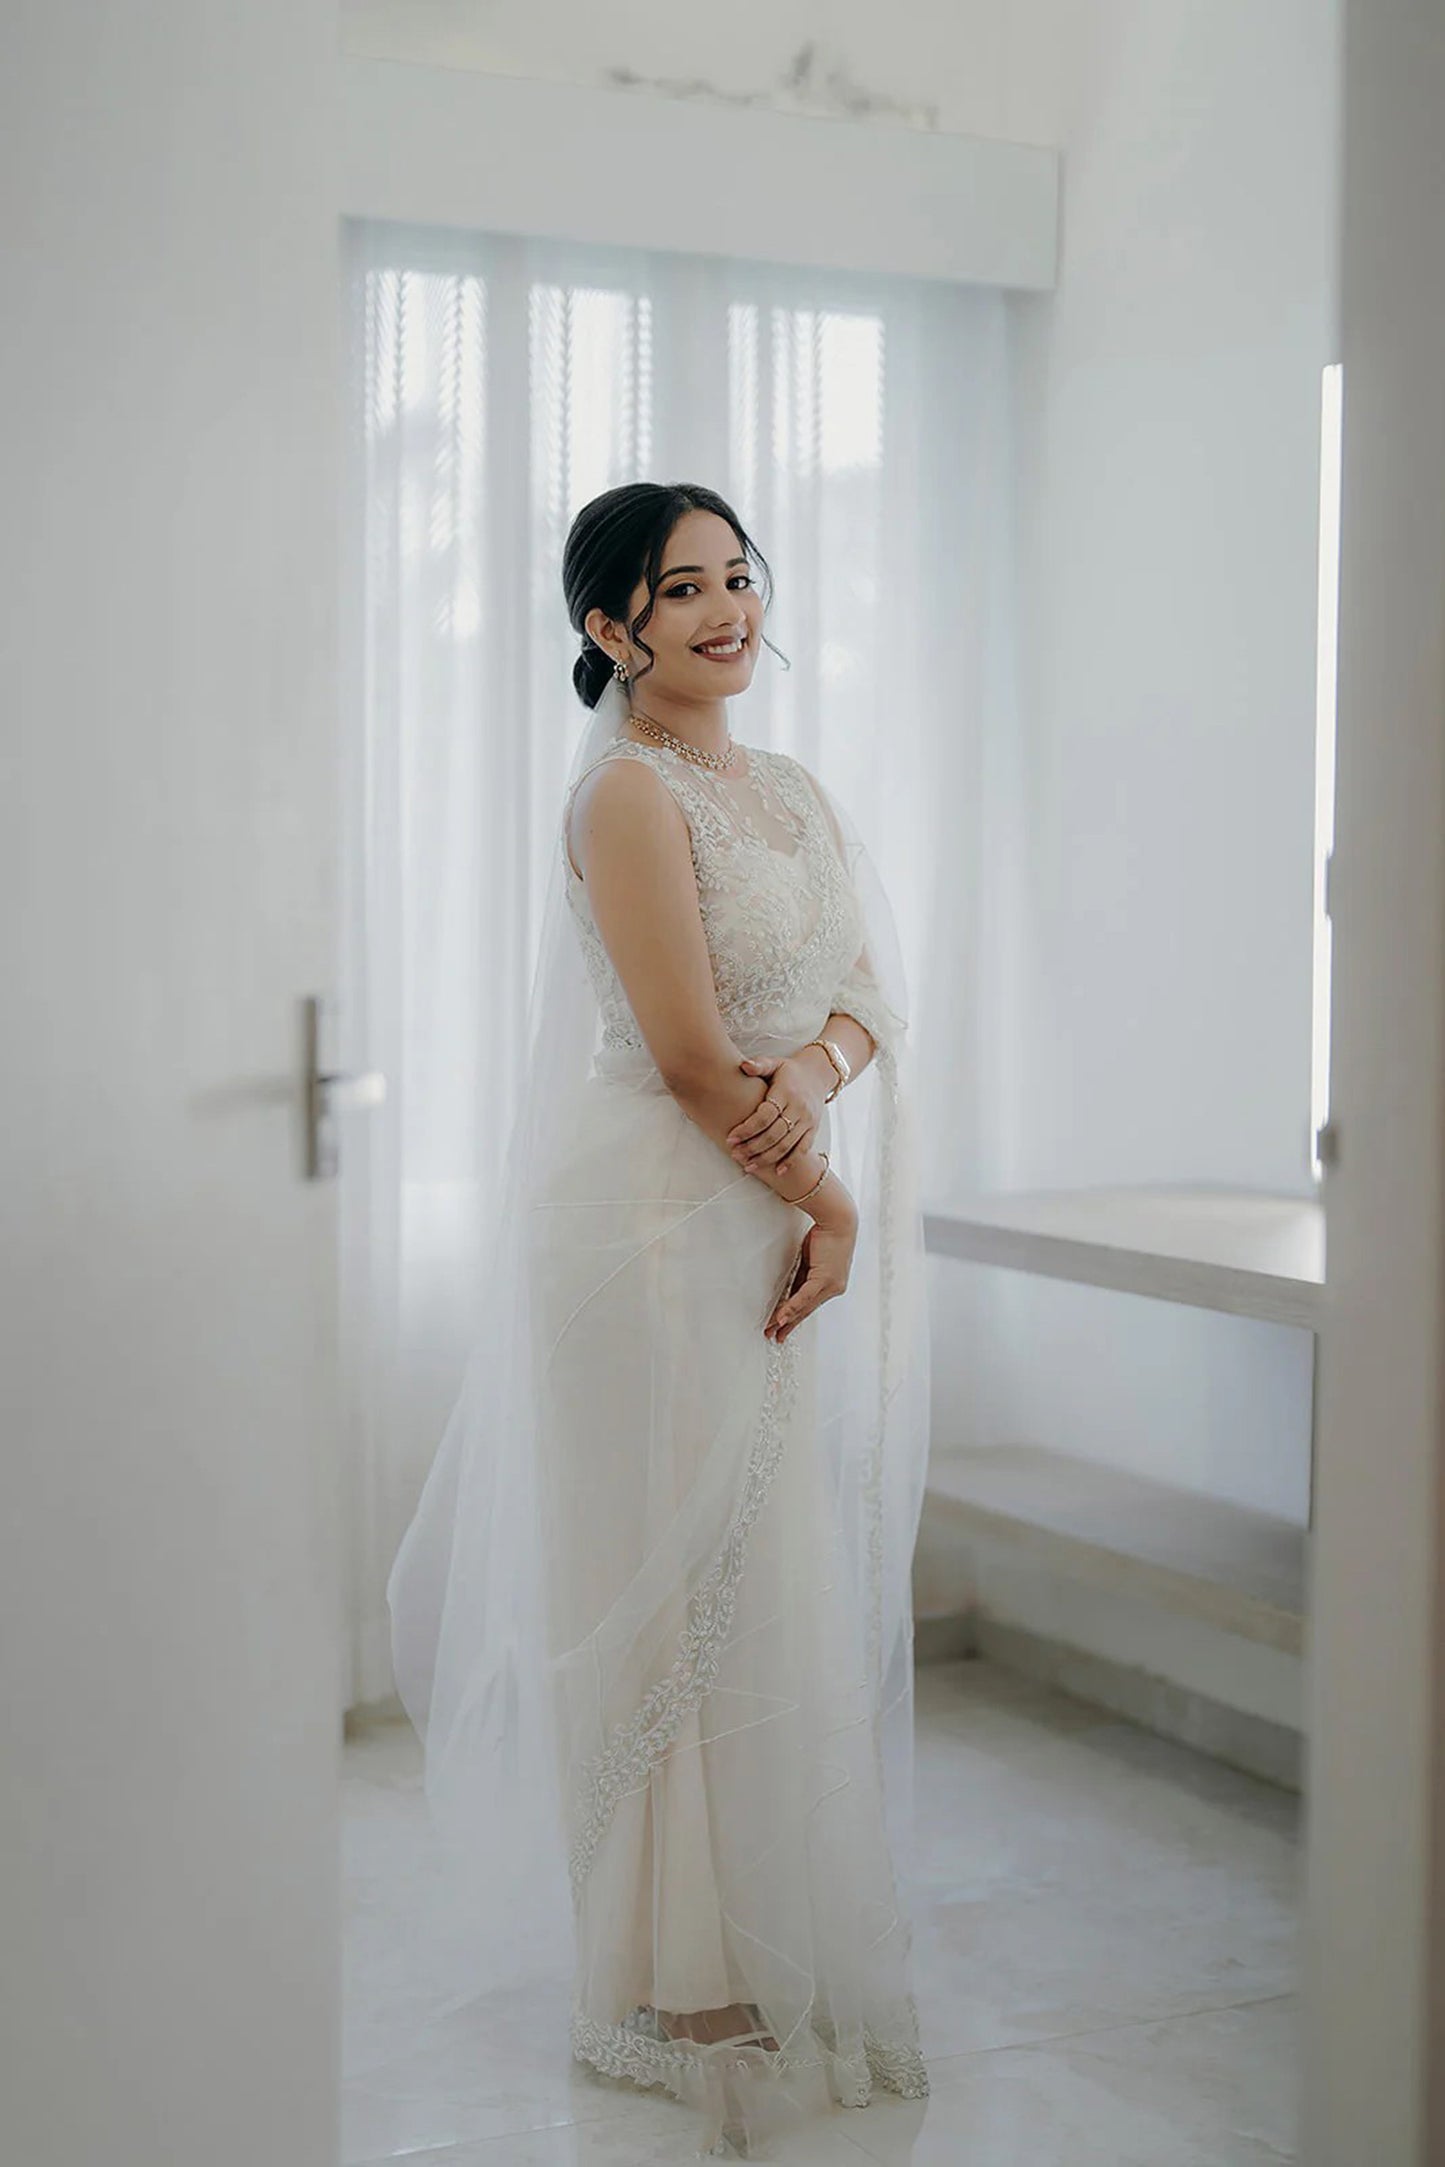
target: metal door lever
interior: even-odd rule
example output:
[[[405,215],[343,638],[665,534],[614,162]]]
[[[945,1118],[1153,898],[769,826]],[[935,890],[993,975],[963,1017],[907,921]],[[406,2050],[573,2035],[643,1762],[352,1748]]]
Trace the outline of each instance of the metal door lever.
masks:
[[[337,1116],[344,1113],[370,1110],[385,1103],[388,1080],[377,1070],[348,1073],[323,1070],[320,1066],[322,999],[312,996],[304,1001],[304,1066],[306,1150],[305,1174],[310,1180],[335,1178],[338,1168]]]

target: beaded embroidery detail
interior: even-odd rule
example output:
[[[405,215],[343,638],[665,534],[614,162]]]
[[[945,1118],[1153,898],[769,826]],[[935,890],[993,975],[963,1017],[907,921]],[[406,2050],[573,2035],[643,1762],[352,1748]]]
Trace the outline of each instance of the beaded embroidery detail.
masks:
[[[780,805],[798,841],[792,854],[769,843],[745,808],[728,792],[721,803],[712,779],[665,749],[619,738],[601,758],[641,758],[651,765],[674,794],[687,820],[701,916],[712,965],[719,1010],[725,1026],[739,1042],[810,1009],[827,1015],[844,985],[872,1009],[878,1025],[847,1003],[876,1038],[886,1027],[876,993],[854,968],[864,937],[861,909],[805,771],[790,755],[747,749],[760,788]],[[568,895],[602,1018],[604,1047],[642,1048],[644,1041],[592,917],[584,886],[566,859],[566,818],[561,835]]]

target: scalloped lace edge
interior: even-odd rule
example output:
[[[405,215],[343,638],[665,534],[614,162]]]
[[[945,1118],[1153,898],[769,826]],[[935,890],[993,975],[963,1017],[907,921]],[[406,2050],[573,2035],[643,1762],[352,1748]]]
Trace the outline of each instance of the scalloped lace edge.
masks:
[[[688,2097],[687,2075],[705,2068],[707,2060],[723,2058],[736,2050],[725,2039],[702,2051],[694,2042],[667,2038],[652,2011],[639,2008],[622,2024],[607,2024],[574,2013],[570,2029],[573,2056],[604,2074],[646,2087],[662,2086],[680,2100]],[[868,2105],[875,2086],[907,2098],[923,2098],[929,2095],[928,2071],[920,2048],[908,2041],[885,2042],[865,2030],[862,2048],[850,2055],[839,2054],[824,2037],[829,2027],[817,2025],[812,2032],[819,2051],[804,2054],[750,2049],[781,2080],[803,2069],[825,2067],[835,2096],[843,2105]]]

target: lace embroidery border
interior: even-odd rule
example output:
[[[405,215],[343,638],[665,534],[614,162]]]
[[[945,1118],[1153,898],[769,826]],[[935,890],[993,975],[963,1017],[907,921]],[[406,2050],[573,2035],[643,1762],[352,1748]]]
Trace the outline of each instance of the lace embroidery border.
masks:
[[[638,2011],[624,2024],[605,2024],[575,2012],[570,2029],[573,2056],[607,2075],[646,2087],[662,2085],[679,2098],[684,2097],[683,2072],[703,2068],[704,2060],[687,2041],[667,2039],[650,2011]],[[885,2042],[865,2030],[862,2050],[851,2056],[838,2055],[827,2024],[813,2028],[824,2050],[816,2054],[766,2053],[767,2068],[781,2076],[794,2071],[827,2065],[845,2080],[838,2088],[846,2105],[868,2105],[875,2084],[908,2099],[929,2097],[929,2076],[921,2050],[909,2041]],[[916,2021],[916,2010],[910,1995],[908,2006]]]
[[[750,1535],[763,1506],[781,1457],[784,1424],[795,1398],[797,1383],[796,1350],[788,1340],[770,1347],[761,1415],[747,1466],[742,1493],[728,1532],[708,1571],[691,1597],[674,1661],[632,1714],[615,1725],[604,1748],[586,1766],[582,1778],[583,1810],[568,1862],[575,1902],[579,1902],[598,1847],[621,1798],[640,1787],[715,1682],[734,1614]]]

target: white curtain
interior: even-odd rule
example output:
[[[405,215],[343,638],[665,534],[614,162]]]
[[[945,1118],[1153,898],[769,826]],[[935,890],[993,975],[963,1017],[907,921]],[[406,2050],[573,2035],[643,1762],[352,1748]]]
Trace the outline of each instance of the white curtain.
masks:
[[[573,515],[591,496],[626,479],[701,481],[724,493],[769,560],[777,587],[766,630],[793,667],[762,650],[751,690],[732,712],[737,737],[792,752],[822,775],[854,812],[893,896],[913,994],[929,1194],[942,1197],[976,1178],[983,1121],[974,983],[984,854],[983,790],[1007,738],[1008,422],[1003,296],[991,290],[790,266],[359,222],[348,228],[349,390],[344,641],[345,890],[340,1046],[346,1065],[382,1068],[391,1083],[385,1110],[349,1124],[342,1143],[342,1278],[352,1706],[391,1695],[385,1578],[461,1380],[513,1105],[508,1103],[563,775],[585,716],[569,685],[577,644],[560,597],[561,546]]]

